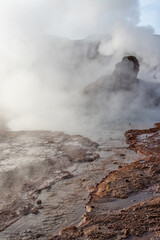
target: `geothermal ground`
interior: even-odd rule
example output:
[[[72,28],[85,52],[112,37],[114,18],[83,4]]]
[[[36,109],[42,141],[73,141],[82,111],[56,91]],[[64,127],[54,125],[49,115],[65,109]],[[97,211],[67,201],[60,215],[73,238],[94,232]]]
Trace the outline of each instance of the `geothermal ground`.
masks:
[[[0,182],[1,192],[0,215],[0,239],[30,240],[35,239],[73,239],[77,240],[86,239],[97,239],[101,240],[106,239],[129,239],[133,240],[144,239],[152,239],[156,240],[160,239],[159,233],[160,229],[160,189],[159,185],[160,179],[160,167],[159,163],[160,153],[160,129],[159,124],[155,124],[155,127],[147,130],[131,130],[126,132],[126,143],[122,133],[124,128],[112,129],[108,135],[104,132],[98,136],[91,137],[94,141],[79,135],[69,135],[61,132],[39,131],[23,131],[19,132],[1,131],[0,140],[0,147],[1,151],[0,160]]]

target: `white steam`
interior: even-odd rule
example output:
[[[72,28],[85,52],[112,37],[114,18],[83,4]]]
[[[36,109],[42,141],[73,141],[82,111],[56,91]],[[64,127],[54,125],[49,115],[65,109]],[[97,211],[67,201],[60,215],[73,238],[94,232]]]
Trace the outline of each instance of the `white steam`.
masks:
[[[85,120],[82,108],[83,96],[77,97],[82,88],[88,84],[95,81],[98,77],[105,74],[109,74],[113,71],[115,62],[120,61],[124,54],[136,55],[142,65],[140,75],[145,80],[155,81],[159,82],[159,65],[160,59],[159,48],[160,42],[159,38],[154,36],[151,28],[138,27],[139,19],[139,0],[46,0],[0,0],[0,108],[2,117],[6,119],[7,123],[10,128],[15,130],[26,129],[41,129],[66,130],[79,127]],[[117,118],[118,111],[121,107],[120,103],[124,101],[123,94],[119,93],[108,102],[108,106],[109,118]],[[135,109],[137,107],[135,103],[131,108]],[[93,36],[86,39],[85,38],[91,35]]]
[[[145,64],[149,69],[147,70],[151,70],[159,66],[160,58],[160,38],[154,35],[154,31],[152,28],[148,27],[138,27],[134,25],[128,23],[124,24],[119,23],[114,26],[110,33],[111,37],[109,41],[107,40],[108,41],[103,40],[99,48],[100,53],[105,55],[105,56],[109,55],[113,55],[117,59],[122,59],[123,56],[128,54],[137,56],[137,58],[141,60],[141,69],[145,73],[144,69],[143,68]],[[151,75],[149,79],[151,82]]]

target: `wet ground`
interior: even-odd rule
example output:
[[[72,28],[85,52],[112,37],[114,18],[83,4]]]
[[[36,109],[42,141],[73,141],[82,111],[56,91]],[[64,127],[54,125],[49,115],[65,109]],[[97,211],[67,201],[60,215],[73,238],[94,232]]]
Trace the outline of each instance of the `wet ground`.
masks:
[[[158,122],[153,128],[141,130],[131,130],[126,132],[126,140],[129,145],[129,148],[139,154],[137,158],[131,163],[118,167],[118,170],[112,171],[97,184],[89,195],[89,199],[86,205],[86,212],[83,216],[79,226],[71,226],[62,230],[59,235],[51,237],[50,240],[61,240],[65,239],[92,240],[108,239],[115,240],[125,239],[132,240],[144,239],[149,240],[160,240],[160,166],[159,162],[160,156],[160,125]]]
[[[111,128],[101,132],[97,131],[85,134],[91,139],[76,135],[70,135],[59,132],[41,131],[22,131],[18,132],[2,131],[0,137],[0,148],[1,152],[0,159],[0,181],[1,193],[0,214],[0,239],[24,239],[47,239],[53,235],[58,234],[60,230],[71,225],[78,225],[81,220],[82,216],[86,211],[85,206],[88,201],[89,193],[92,192],[96,184],[102,180],[109,172],[114,170],[133,161],[138,155],[127,149],[124,136],[124,129],[120,127],[116,130]],[[130,128],[127,126],[125,130]]]

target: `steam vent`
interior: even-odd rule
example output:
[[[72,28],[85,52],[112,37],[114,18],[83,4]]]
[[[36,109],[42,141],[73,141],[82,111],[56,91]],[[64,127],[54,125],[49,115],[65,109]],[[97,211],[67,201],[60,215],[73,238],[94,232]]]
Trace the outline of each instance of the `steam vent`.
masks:
[[[132,127],[136,129],[136,123],[128,123],[128,119],[133,113],[139,116],[135,110],[136,105],[140,110],[157,107],[159,103],[159,96],[156,91],[160,84],[147,83],[137,78],[140,66],[136,56],[125,56],[122,61],[117,63],[112,75],[100,77],[97,81],[89,85],[79,94],[85,98],[85,106],[83,106],[89,116],[88,122],[95,126],[90,131],[82,131],[82,135],[48,131],[11,131],[7,129],[1,129],[0,140],[0,185],[1,193],[0,212],[0,240],[87,240],[120,240],[124,239],[133,240],[160,240],[160,234],[160,123],[156,123],[153,128],[139,130],[127,130]],[[105,124],[94,125],[94,116],[107,120]],[[115,113],[119,114],[114,123]],[[123,124],[119,119],[123,115]],[[108,123],[108,118],[113,124]]]
[[[0,240],[125,240],[160,240],[160,0],[9,0],[0,0]]]
[[[84,89],[83,93],[87,95],[101,94],[105,91],[109,92],[109,91],[132,90],[138,82],[137,76],[139,71],[140,66],[138,61],[136,57],[134,56],[126,56],[124,57],[123,57],[122,61],[118,63],[115,65],[115,69],[112,75],[110,76],[104,76],[99,78],[95,83],[91,84]]]
[[[120,89],[128,90],[132,90],[134,86],[138,81],[137,77],[139,70],[140,66],[138,61],[136,57],[134,56],[127,56],[123,58],[122,61],[116,64],[115,69],[113,73],[113,77],[114,81],[113,85],[113,89],[117,90]]]
[[[118,105],[120,109],[124,110],[129,109],[131,105],[136,106],[138,105],[144,108],[159,106],[160,104],[160,84],[158,83],[146,81],[137,78],[140,69],[140,65],[138,59],[134,56],[124,56],[122,61],[117,63],[113,72],[110,76],[105,75],[99,78],[94,82],[89,85],[83,89],[82,94],[86,100],[85,104],[87,107],[87,111],[95,113],[96,112],[100,112],[102,113],[113,107],[109,106],[112,101],[116,102],[117,101],[116,105]]]

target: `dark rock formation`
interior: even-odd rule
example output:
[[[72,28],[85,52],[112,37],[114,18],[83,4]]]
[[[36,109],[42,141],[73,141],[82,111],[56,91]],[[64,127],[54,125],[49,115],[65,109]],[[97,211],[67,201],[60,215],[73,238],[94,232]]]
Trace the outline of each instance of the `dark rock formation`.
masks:
[[[91,84],[84,89],[83,92],[84,94],[91,95],[103,94],[104,90],[106,95],[108,91],[132,90],[133,90],[134,84],[135,86],[138,82],[137,75],[139,71],[139,63],[136,57],[132,56],[127,56],[123,58],[122,61],[116,64],[115,69],[112,75],[110,76],[108,76],[100,77],[95,83]]]
[[[137,77],[139,70],[139,63],[136,57],[132,56],[126,56],[128,57],[124,57],[121,62],[117,63],[115,67],[115,71],[113,73],[113,77],[112,75],[113,81],[113,89],[116,90],[121,90],[119,89],[128,90],[132,90],[135,84],[137,84],[138,80]]]
[[[138,79],[137,76],[140,68],[140,64],[135,56],[125,56],[122,61],[116,64],[114,72],[111,76],[103,76],[98,79],[93,83],[89,84],[88,86],[83,89],[82,94],[86,100],[85,104],[87,105],[88,109],[100,109],[104,111],[108,107],[107,102],[109,102],[111,98],[115,96],[120,93],[124,98],[126,102],[132,104],[135,100],[138,100],[138,105],[145,107],[149,107],[158,106],[160,103],[160,84],[148,82]]]

